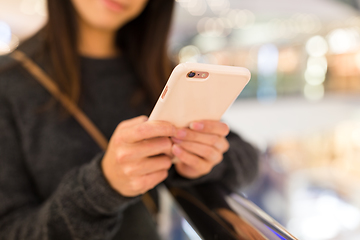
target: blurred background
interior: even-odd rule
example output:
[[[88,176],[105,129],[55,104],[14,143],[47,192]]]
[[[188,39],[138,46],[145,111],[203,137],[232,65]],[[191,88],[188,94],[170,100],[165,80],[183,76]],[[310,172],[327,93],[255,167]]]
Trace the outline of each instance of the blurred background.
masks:
[[[360,29],[359,0],[192,0],[177,0],[169,51],[169,55],[175,62],[198,62],[239,66],[248,68],[252,73],[252,79],[239,98],[224,116],[224,121],[228,123],[232,129],[259,148],[262,153],[261,172],[258,180],[243,191],[249,198],[270,215],[286,227],[292,234],[300,239],[309,240],[360,239]],[[46,0],[0,0],[0,55],[7,54],[21,42],[41,28],[46,21]]]

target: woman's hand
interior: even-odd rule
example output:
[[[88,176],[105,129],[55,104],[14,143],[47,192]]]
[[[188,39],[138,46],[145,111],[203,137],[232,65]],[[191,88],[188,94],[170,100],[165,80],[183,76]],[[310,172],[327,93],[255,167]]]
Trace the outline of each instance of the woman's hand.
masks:
[[[124,121],[120,123],[114,132],[110,140],[108,148],[102,161],[102,169],[107,180],[114,189],[124,196],[130,197],[139,195],[148,191],[167,178],[169,169],[172,165],[171,161],[172,155],[172,143],[169,137],[173,137],[177,129],[171,124],[166,122],[156,121],[147,122],[147,117],[141,116],[136,118]]]
[[[178,162],[175,165],[177,172],[184,177],[192,179],[200,177],[209,173],[213,168],[213,167],[221,162],[223,158],[223,154],[229,149],[229,143],[225,137],[229,134],[229,128],[226,124],[216,121],[200,121],[191,123],[189,128],[178,129],[175,136],[171,139],[174,143],[172,149],[172,153],[178,158]]]

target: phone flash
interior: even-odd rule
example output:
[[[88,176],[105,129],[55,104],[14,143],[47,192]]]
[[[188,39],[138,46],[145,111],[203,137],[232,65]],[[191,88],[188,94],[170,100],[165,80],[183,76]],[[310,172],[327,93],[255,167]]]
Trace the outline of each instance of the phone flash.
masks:
[[[209,75],[209,73],[208,72],[192,71],[188,73],[187,76],[189,78],[194,79],[192,80],[202,79],[206,79]]]

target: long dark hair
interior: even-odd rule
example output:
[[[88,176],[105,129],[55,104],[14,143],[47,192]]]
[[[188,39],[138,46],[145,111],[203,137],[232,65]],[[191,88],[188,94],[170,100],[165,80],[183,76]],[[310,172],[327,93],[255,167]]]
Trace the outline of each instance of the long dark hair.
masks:
[[[154,103],[159,95],[166,80],[170,73],[172,65],[167,55],[167,42],[171,21],[174,4],[174,0],[149,0],[143,12],[136,18],[118,30],[116,43],[130,63],[141,82],[143,88],[146,92],[149,99]],[[70,0],[48,0],[48,13],[49,17],[48,22],[44,30],[46,42],[46,49],[49,53],[50,57],[49,74],[56,80],[60,87],[73,101],[78,102],[81,92],[79,57],[77,46],[77,26],[75,10]]]

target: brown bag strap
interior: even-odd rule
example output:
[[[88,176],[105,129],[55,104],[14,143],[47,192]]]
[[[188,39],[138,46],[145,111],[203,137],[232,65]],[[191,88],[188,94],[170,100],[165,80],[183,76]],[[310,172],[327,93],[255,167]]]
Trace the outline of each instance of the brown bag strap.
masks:
[[[99,129],[95,125],[77,105],[69,99],[69,97],[62,93],[58,87],[52,79],[35,63],[30,59],[21,51],[17,50],[12,53],[11,57],[22,63],[22,66],[30,73],[31,73],[38,82],[53,95],[53,97],[61,103],[68,111],[81,125],[89,134],[96,142],[102,150],[106,150],[108,143],[108,141]]]
[[[108,141],[102,133],[96,126],[79,107],[64,94],[60,90],[54,81],[34,62],[29,58],[22,51],[16,50],[11,55],[11,57],[20,62],[25,69],[46,89],[52,94],[54,98],[60,102],[88,133],[94,140],[98,144],[101,149],[105,151],[108,145]],[[154,214],[158,211],[155,203],[150,195],[147,193],[142,196],[143,202],[149,211]]]

